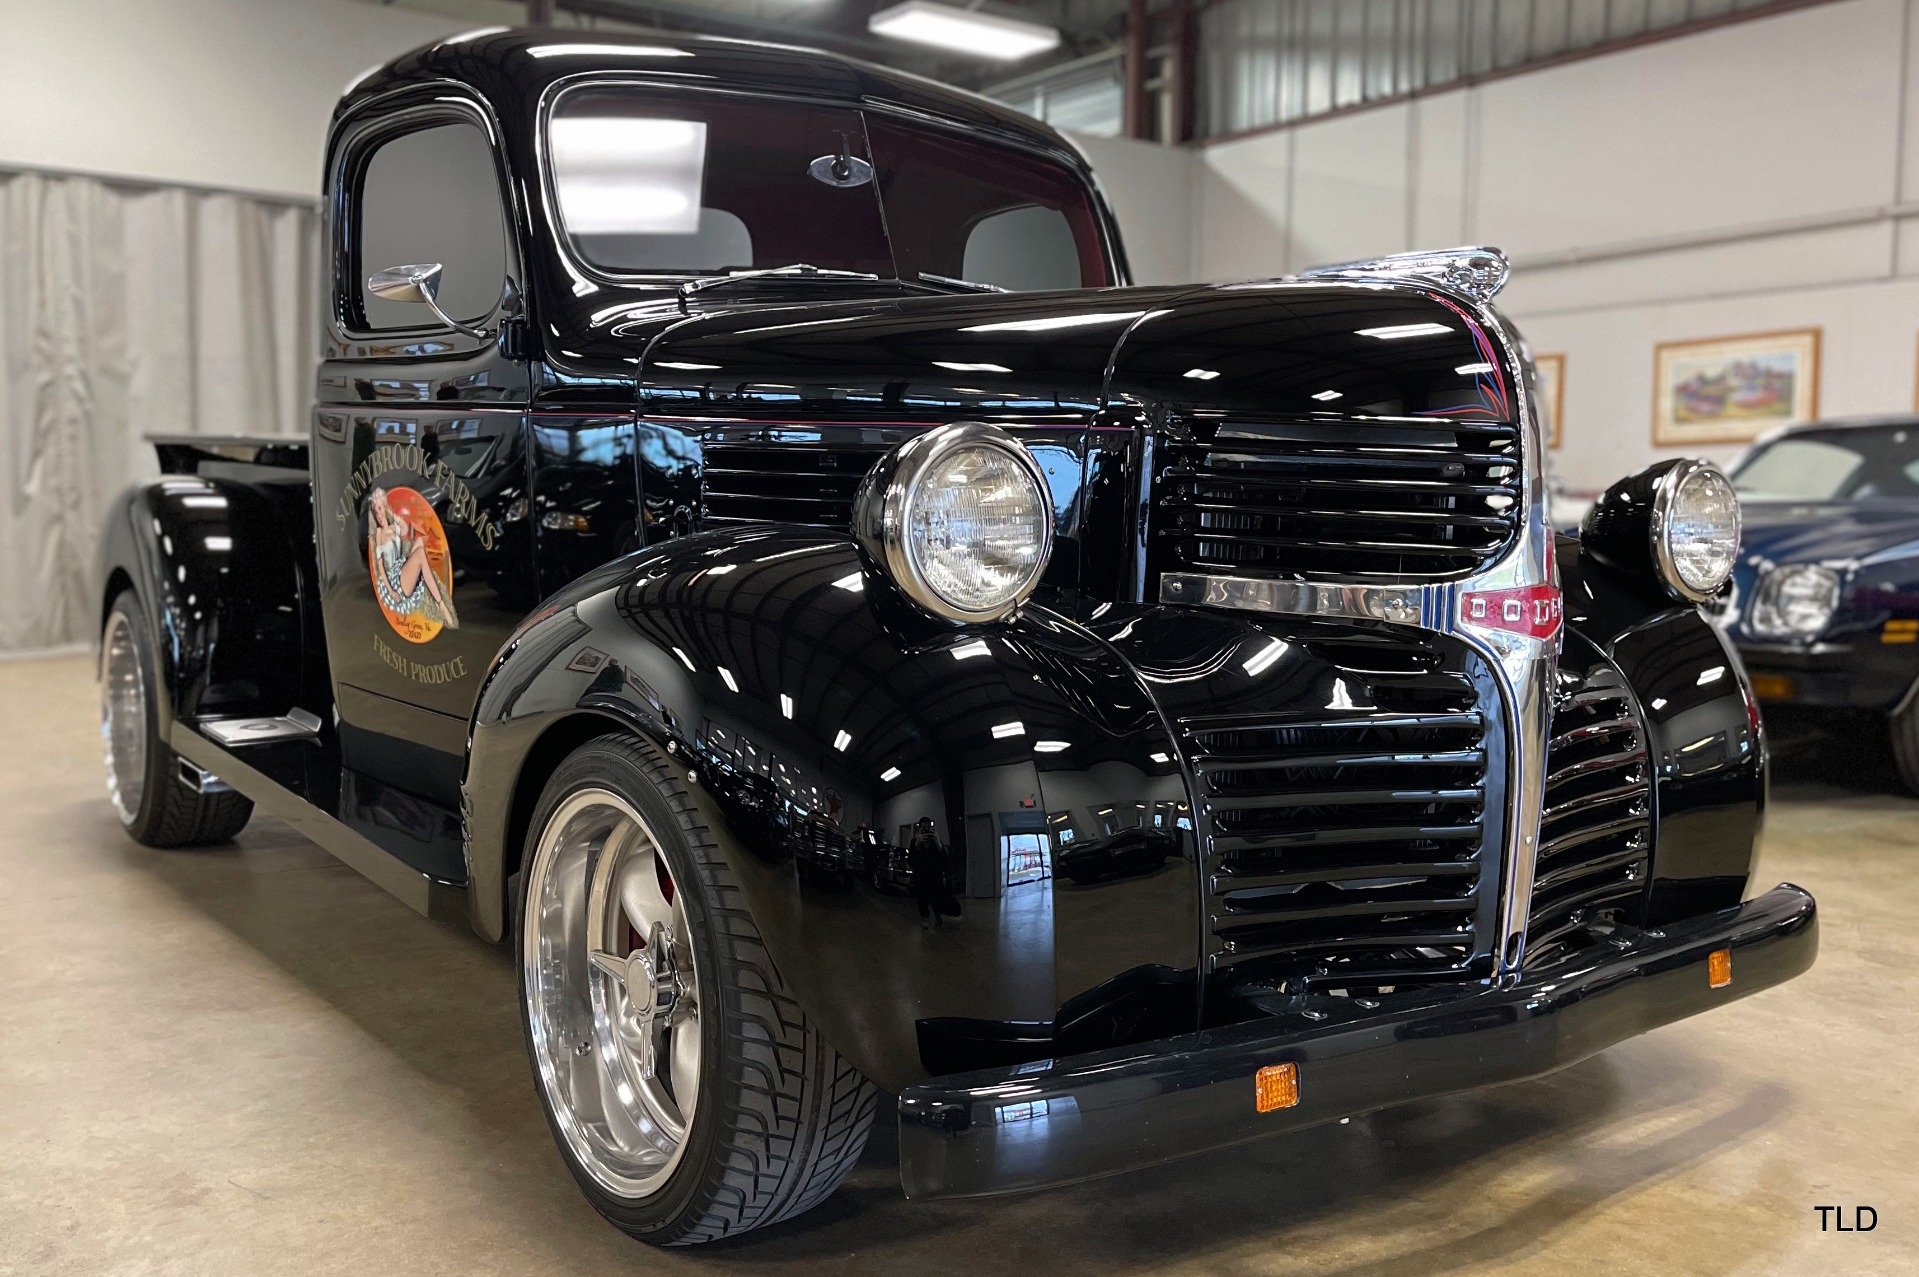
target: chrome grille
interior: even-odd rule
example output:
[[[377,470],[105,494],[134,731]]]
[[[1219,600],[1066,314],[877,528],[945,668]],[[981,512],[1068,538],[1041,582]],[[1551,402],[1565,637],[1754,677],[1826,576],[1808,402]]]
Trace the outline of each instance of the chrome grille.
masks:
[[[1154,556],[1159,570],[1272,573],[1293,577],[1406,583],[1462,577],[1491,564],[1514,542],[1519,530],[1521,485],[1518,428],[1506,422],[1435,419],[1415,421],[1311,421],[1203,423],[1192,428],[1192,438],[1162,441],[1156,465]]]
[[[1376,704],[1372,708],[1184,718],[1178,724],[1200,788],[1212,968],[1285,985],[1293,993],[1466,979],[1484,950],[1477,940],[1497,888],[1500,814],[1487,800],[1489,704],[1466,671],[1440,668],[1432,649],[1383,640],[1372,647],[1429,656],[1400,673],[1373,669],[1366,674]]]
[[[863,476],[886,451],[887,444],[826,442],[817,431],[744,430],[710,433],[702,442],[704,487],[703,508],[705,525],[754,521],[769,521],[838,528],[850,527],[853,497]]]
[[[1651,834],[1651,779],[1645,732],[1620,673],[1603,662],[1583,671],[1561,669],[1548,754],[1544,807],[1528,931],[1527,962],[1550,959],[1590,924],[1640,921],[1649,869]]]

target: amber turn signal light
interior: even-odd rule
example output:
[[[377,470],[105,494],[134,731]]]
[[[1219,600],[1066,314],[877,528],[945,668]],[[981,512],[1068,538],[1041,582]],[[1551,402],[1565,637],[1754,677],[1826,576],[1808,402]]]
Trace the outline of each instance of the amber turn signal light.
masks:
[[[1256,1074],[1256,1109],[1259,1114],[1295,1106],[1299,1101],[1297,1064],[1292,1062],[1261,1067]]]
[[[1709,987],[1716,989],[1729,986],[1732,980],[1732,950],[1728,948],[1713,951],[1709,956],[1708,963]]]

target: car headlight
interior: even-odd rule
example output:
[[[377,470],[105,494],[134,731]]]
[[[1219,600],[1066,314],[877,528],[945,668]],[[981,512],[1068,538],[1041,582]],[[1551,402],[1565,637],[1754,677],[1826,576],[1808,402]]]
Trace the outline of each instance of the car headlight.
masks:
[[[1006,431],[981,423],[960,423],[931,430],[896,449],[867,475],[856,501],[855,528],[863,544],[911,599],[936,616],[959,622],[984,622],[1004,618],[1036,587],[1050,553],[1054,519],[1045,476],[1029,452]]]
[[[1752,633],[1772,637],[1811,638],[1821,632],[1829,622],[1838,604],[1840,582],[1836,571],[1820,565],[1798,564],[1779,567],[1765,576],[1755,592],[1747,623]]]
[[[1651,519],[1655,553],[1663,577],[1674,591],[1696,602],[1717,592],[1730,577],[1739,547],[1741,526],[1739,501],[1728,477],[1708,462],[1689,461],[1668,472],[1656,491]]]
[[[1682,459],[1658,463],[1611,486],[1596,500],[1581,522],[1581,540],[1584,548],[1606,562],[1627,571],[1652,573],[1673,597],[1697,603],[1715,594],[1730,578],[1740,541],[1740,509],[1737,495],[1724,473],[1706,461]]]

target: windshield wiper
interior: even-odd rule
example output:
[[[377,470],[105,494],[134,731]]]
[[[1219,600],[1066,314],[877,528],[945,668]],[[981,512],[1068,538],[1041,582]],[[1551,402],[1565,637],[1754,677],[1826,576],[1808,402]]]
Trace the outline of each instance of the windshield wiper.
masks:
[[[679,296],[685,298],[702,291],[740,281],[771,277],[819,277],[877,281],[880,276],[870,273],[819,267],[804,262],[790,265],[734,272],[723,276],[715,276],[688,281],[679,287]]]
[[[923,271],[916,274],[919,280],[956,287],[966,290],[985,293],[1008,293],[1012,290],[997,285]]]

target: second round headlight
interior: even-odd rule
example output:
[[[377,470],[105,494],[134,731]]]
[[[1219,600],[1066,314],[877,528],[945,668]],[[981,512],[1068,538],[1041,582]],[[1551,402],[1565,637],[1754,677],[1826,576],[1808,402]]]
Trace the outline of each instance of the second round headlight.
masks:
[[[907,442],[869,475],[856,519],[863,540],[909,597],[934,615],[960,622],[992,621],[1005,616],[1029,595],[1038,582],[1050,554],[1053,518],[1045,476],[1028,451],[1006,432],[981,422],[943,426]]]
[[[1718,591],[1730,577],[1739,550],[1741,523],[1739,500],[1727,475],[1708,462],[1686,461],[1664,475],[1654,501],[1651,529],[1656,563],[1671,590],[1692,601],[1703,600]]]
[[[1839,577],[1832,569],[1817,564],[1797,564],[1780,567],[1766,575],[1757,588],[1748,617],[1748,627],[1756,634],[1773,637],[1811,638],[1823,631],[1836,609],[1839,595]]]

